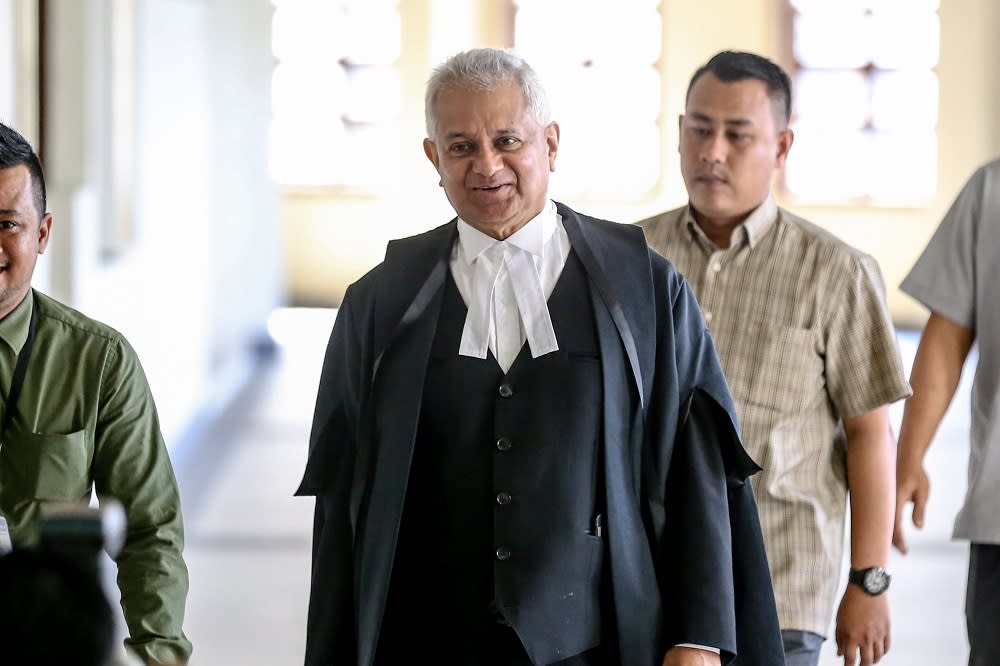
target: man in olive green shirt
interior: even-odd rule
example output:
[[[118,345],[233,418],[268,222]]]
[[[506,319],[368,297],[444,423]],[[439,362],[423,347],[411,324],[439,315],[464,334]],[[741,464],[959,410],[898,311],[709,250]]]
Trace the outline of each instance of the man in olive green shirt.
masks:
[[[30,283],[38,256],[46,250],[53,216],[45,211],[45,189],[41,165],[32,148],[17,132],[0,123],[0,515],[7,524],[14,548],[33,546],[37,542],[36,521],[44,504],[53,501],[87,501],[95,489],[99,498],[116,498],[124,507],[128,522],[126,543],[117,558],[121,602],[130,635],[125,643],[148,664],[179,664],[187,662],[192,647],[181,630],[189,577],[182,557],[183,531],[180,502],[173,471],[160,431],[154,402],[136,353],[120,333],[31,289]]]

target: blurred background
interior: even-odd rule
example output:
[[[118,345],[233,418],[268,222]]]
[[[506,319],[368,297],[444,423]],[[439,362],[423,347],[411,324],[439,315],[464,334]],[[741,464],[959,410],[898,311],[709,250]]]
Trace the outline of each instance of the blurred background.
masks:
[[[786,170],[774,183],[778,201],[878,258],[907,365],[927,313],[897,288],[964,181],[977,166],[1000,153],[1000,41],[1000,4],[993,0],[303,0],[0,0],[0,119],[19,129],[42,153],[55,223],[50,249],[36,271],[35,287],[122,331],[137,349],[153,389],[183,492],[192,583],[187,630],[196,647],[193,666],[300,664],[303,648],[312,501],[291,498],[301,472],[324,342],[345,287],[381,259],[387,240],[436,227],[453,215],[423,154],[423,87],[432,67],[454,52],[476,46],[515,47],[535,65],[549,86],[563,137],[551,195],[586,213],[628,223],[686,201],[676,157],[677,119],[692,71],[719,49],[745,49],[768,55],[794,76],[796,140]],[[947,538],[964,489],[969,401],[965,383],[928,459],[935,485],[926,532],[913,537],[912,555],[894,560],[895,645],[885,664],[961,664],[966,652],[962,614],[967,547]],[[838,663],[830,646],[823,665]]]

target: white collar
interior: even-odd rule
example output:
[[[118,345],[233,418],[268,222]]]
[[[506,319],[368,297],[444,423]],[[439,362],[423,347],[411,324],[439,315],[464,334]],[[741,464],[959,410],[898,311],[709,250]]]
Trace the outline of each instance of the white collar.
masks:
[[[498,242],[506,242],[518,247],[538,257],[542,257],[545,244],[556,230],[557,220],[556,207],[550,199],[540,213],[534,217],[504,241],[499,241],[477,229],[462,219],[458,218],[459,245],[463,259],[470,265],[486,250]]]
[[[546,301],[565,263],[570,248],[554,204],[550,200],[543,210],[503,242],[484,234],[459,218],[458,225],[459,236],[452,254],[452,273],[468,308],[459,354],[485,359],[490,348],[505,373],[510,367],[526,339],[534,358],[559,349]],[[546,245],[553,245],[548,250],[550,257],[545,256]]]

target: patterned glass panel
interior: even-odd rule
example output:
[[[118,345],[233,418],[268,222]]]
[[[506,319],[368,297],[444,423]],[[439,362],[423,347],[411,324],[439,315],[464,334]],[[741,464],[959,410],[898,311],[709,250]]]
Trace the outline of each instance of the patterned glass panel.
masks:
[[[937,14],[938,0],[789,0],[794,13],[792,49],[795,58],[793,126],[797,136],[785,170],[785,188],[798,199],[814,203],[871,203],[879,205],[922,205],[932,197],[936,186],[937,154],[938,80],[933,68],[938,64],[940,48],[940,21]]]
[[[561,129],[560,156],[554,183],[558,196],[608,200],[637,200],[653,189],[660,179],[662,139],[660,124],[663,79],[657,66],[662,50],[662,20],[658,0],[628,0],[612,3],[601,0],[516,0],[513,47],[537,69],[550,94],[555,118]],[[574,38],[553,44],[552,26],[560,24],[572,14]],[[629,127],[629,140],[621,141],[622,127]],[[609,39],[607,35],[628,35],[628,39]]]
[[[272,51],[277,61],[273,78],[269,159],[272,176],[281,184],[296,186],[340,186],[365,190],[379,182],[374,162],[367,158],[395,140],[394,122],[401,107],[401,80],[395,65],[401,54],[402,25],[395,0],[276,0],[272,26]]]

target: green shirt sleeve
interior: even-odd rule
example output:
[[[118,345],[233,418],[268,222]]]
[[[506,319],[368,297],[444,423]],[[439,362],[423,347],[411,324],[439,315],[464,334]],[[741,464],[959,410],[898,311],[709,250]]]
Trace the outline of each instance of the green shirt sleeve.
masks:
[[[99,498],[113,497],[123,504],[127,518],[127,538],[117,561],[121,602],[130,634],[126,642],[142,659],[166,663],[185,662],[193,649],[182,630],[185,601],[188,589],[188,571],[182,558],[183,530],[179,493],[159,424],[156,409],[147,381],[135,351],[120,337],[109,346],[101,378],[92,467],[92,479]]]

